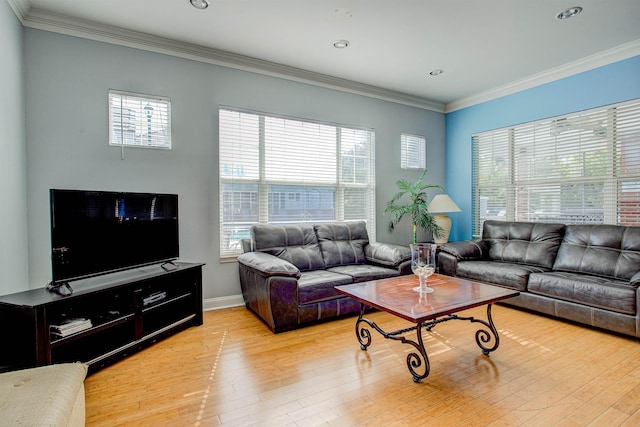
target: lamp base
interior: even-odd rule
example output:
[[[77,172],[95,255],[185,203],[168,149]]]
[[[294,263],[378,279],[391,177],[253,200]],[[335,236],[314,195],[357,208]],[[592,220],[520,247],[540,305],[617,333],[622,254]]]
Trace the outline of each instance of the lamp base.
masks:
[[[450,234],[452,223],[450,217],[443,213],[439,213],[434,215],[434,220],[437,225],[442,229],[441,236],[439,237],[433,236],[435,245],[441,245],[448,242],[448,239]]]

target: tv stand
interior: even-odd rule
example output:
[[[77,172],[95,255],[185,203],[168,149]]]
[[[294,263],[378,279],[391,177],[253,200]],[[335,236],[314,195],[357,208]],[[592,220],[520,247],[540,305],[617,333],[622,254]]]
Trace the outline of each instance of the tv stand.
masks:
[[[202,264],[174,262],[175,268],[166,269],[164,265],[156,264],[93,277],[73,282],[73,294],[62,294],[50,292],[45,289],[35,289],[8,295],[0,296],[0,318],[5,329],[5,344],[0,352],[0,365],[5,370],[10,370],[66,362],[83,362],[89,365],[89,374],[96,371],[177,332],[192,326],[202,325]],[[60,326],[70,326],[74,327],[61,332]]]

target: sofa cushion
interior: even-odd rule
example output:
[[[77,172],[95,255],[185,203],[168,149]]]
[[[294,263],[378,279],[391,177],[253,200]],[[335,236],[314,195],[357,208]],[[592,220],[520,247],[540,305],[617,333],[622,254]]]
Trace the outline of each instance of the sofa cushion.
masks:
[[[345,222],[322,224],[316,224],[314,227],[324,261],[326,267],[357,264],[364,264],[366,259],[365,254],[364,247],[369,241],[365,221],[358,221],[356,222]]]
[[[623,281],[578,273],[553,271],[544,273],[531,274],[528,287],[529,292],[553,298],[630,315],[636,314],[636,290],[629,285],[627,281]]]
[[[640,227],[627,227],[611,225],[569,225],[559,250],[553,269],[559,271],[593,274],[595,275],[629,281],[640,269]]]
[[[307,271],[302,273],[298,281],[298,301],[300,305],[312,303],[330,299],[344,297],[333,289],[335,286],[349,284],[353,282],[352,277],[335,272],[324,270],[316,270],[314,271]]]
[[[531,265],[549,268],[553,266],[558,249],[563,237],[565,228],[565,224],[554,224],[519,222],[491,221],[485,221],[483,227],[483,240],[489,240],[489,259],[506,262]]]
[[[324,268],[324,262],[316,236],[312,225],[285,225],[281,226],[262,224],[251,225],[251,235],[253,250],[268,253],[282,259],[288,261],[294,265],[301,271],[316,270],[314,269]]]
[[[353,282],[361,282],[386,278],[399,276],[400,274],[398,270],[369,264],[360,264],[358,265],[338,266],[330,268],[329,271],[334,272],[352,277]]]
[[[497,284],[518,290],[523,291],[527,289],[527,284],[530,274],[537,272],[549,271],[547,269],[535,266],[512,263],[508,263],[493,261],[473,260],[475,261],[459,261],[457,265],[456,276],[482,282]]]

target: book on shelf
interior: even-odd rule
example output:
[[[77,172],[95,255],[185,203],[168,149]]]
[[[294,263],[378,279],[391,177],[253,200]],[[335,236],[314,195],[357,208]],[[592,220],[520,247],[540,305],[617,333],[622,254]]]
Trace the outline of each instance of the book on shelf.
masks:
[[[53,335],[60,337],[65,337],[91,328],[92,324],[91,319],[83,318],[71,318],[63,321],[58,324],[50,324],[50,330]]]

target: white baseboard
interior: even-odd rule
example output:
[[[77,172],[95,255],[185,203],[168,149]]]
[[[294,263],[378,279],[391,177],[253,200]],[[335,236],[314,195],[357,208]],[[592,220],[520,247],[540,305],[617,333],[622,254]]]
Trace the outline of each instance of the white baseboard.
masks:
[[[204,299],[203,302],[203,311],[207,311],[220,309],[233,307],[244,306],[245,304],[244,300],[241,294],[237,295],[223,297]]]

